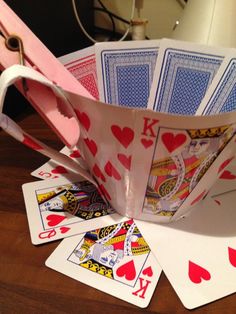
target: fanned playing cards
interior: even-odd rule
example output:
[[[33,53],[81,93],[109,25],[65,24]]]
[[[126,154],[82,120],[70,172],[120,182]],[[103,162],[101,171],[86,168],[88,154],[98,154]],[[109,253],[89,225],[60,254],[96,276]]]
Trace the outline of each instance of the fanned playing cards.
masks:
[[[51,158],[32,173],[35,177],[48,180],[24,184],[23,189],[32,243],[39,244],[65,238],[48,259],[46,265],[74,279],[141,307],[146,307],[150,301],[162,269],[185,306],[190,309],[213,301],[236,291],[235,277],[236,257],[235,234],[234,212],[232,206],[235,197],[236,175],[234,162],[236,147],[236,121],[235,80],[236,50],[211,47],[190,43],[164,39],[132,42],[100,43],[59,59],[78,81],[78,90],[88,90],[82,94],[69,87],[65,89],[29,66],[15,65],[6,69],[0,77],[0,105],[2,109],[7,87],[20,79],[27,79],[28,86],[34,90],[34,97],[44,105],[44,117],[55,132],[60,125],[60,133],[67,146],[59,152],[47,146],[25,132],[5,114],[0,113],[0,126],[8,133],[27,146]],[[45,91],[53,104],[50,110],[44,103]],[[67,131],[68,123],[72,125],[77,134]]]

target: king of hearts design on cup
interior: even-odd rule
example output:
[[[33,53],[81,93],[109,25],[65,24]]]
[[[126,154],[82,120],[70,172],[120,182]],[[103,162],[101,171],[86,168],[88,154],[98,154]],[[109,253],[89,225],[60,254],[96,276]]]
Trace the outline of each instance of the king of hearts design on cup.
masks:
[[[171,216],[175,213],[203,176],[216,158],[235,133],[236,127],[227,125],[226,126],[204,129],[194,129],[185,131],[186,137],[186,145],[183,145],[182,150],[172,154],[164,158],[158,159],[158,150],[160,138],[158,140],[157,146],[149,177],[143,211],[146,213],[167,216]]]

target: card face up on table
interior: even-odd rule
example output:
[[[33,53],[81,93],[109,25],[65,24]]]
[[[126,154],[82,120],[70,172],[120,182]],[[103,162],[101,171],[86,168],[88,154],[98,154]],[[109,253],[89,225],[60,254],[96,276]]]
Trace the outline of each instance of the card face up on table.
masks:
[[[158,263],[145,240],[133,220],[126,220],[126,221],[116,224],[99,228],[87,232],[64,240],[53,253],[46,262],[47,266],[79,281],[141,307],[146,307],[149,303],[161,273],[161,269]]]
[[[150,224],[146,222],[136,221],[136,222],[142,233],[159,262],[168,279],[186,308],[191,309],[195,308],[236,292],[236,239],[235,222],[236,214],[235,207],[236,195],[235,191],[220,195],[214,198],[209,198],[197,206],[187,218],[171,224],[165,225]]]
[[[78,181],[78,177],[66,178],[28,183],[23,185],[23,191],[27,213],[31,237],[33,244],[39,244],[68,237],[72,235],[84,232],[93,228],[117,222],[124,219],[113,210],[110,205],[105,203],[101,196],[94,185],[87,181]]]
[[[235,70],[236,50],[212,47],[167,39],[131,42],[99,43],[56,60],[43,49],[42,59],[38,52],[33,56],[39,72],[30,66],[14,65],[13,58],[0,77],[0,108],[1,112],[8,86],[24,78],[36,103],[35,107],[67,146],[58,152],[28,134],[6,115],[0,112],[0,125],[8,134],[29,147],[47,156],[51,159],[31,174],[43,181],[23,184],[23,190],[32,242],[38,244],[65,238],[48,259],[46,265],[75,279],[142,307],[148,306],[162,269],[185,306],[189,308],[194,308],[235,292],[235,228],[231,203],[235,195],[235,155],[236,125]],[[13,15],[2,0],[2,13],[7,30],[12,30],[11,19]],[[53,78],[58,69],[69,79],[65,82]],[[25,34],[30,35],[30,31],[22,26]],[[33,35],[31,40],[41,47]],[[8,53],[4,45],[3,57]],[[27,54],[32,52],[26,44]],[[44,71],[47,60],[48,71]],[[22,22],[17,19],[18,26]],[[173,222],[167,225],[161,223]]]

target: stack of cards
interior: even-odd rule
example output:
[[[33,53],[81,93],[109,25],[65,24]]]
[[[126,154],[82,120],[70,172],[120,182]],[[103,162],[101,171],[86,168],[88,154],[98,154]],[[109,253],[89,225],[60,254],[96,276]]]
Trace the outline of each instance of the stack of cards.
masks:
[[[97,186],[77,176],[76,171],[52,160],[35,170],[32,175],[44,180],[23,185],[23,189],[32,243],[39,244],[65,238],[46,262],[47,266],[93,287],[141,307],[147,307],[163,270],[185,307],[191,309],[213,301],[236,291],[236,254],[235,213],[231,205],[235,199],[236,179],[236,166],[234,161],[236,132],[235,70],[236,50],[217,48],[164,39],[132,42],[101,43],[61,58],[61,61],[98,102],[65,91],[66,96],[72,105],[81,127],[81,136],[77,146],[72,151],[65,147],[61,152],[92,176]],[[152,222],[173,222],[168,224],[159,225]]]

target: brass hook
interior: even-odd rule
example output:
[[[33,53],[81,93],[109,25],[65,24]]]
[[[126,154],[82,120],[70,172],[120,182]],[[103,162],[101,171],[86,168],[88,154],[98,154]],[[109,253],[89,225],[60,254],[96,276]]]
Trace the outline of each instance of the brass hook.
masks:
[[[18,51],[19,53],[19,62],[21,65],[25,65],[24,56],[24,48],[23,43],[20,37],[16,35],[10,35],[6,38],[5,42],[6,48],[12,51]],[[22,82],[22,86],[25,93],[28,91],[28,87],[26,83],[26,81],[23,77]]]

